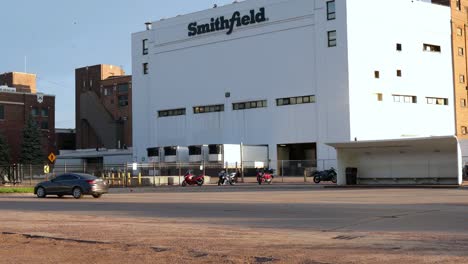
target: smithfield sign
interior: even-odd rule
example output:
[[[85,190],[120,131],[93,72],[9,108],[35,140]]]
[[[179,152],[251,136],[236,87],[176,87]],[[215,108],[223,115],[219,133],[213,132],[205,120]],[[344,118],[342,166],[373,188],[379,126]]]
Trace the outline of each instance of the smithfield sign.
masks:
[[[263,7],[259,9],[257,13],[255,9],[249,11],[251,12],[247,15],[241,16],[241,12],[237,11],[233,13],[232,17],[227,19],[223,16],[216,18],[211,18],[211,23],[201,24],[200,25],[196,22],[193,22],[188,25],[188,36],[191,37],[208,33],[227,30],[226,34],[230,36],[236,27],[245,26],[264,22],[268,20],[265,14],[265,8]]]

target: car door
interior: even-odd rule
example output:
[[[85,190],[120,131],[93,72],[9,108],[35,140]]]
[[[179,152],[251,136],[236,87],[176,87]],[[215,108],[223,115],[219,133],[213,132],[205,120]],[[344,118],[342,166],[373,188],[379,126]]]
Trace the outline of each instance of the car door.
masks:
[[[61,175],[49,181],[46,187],[46,193],[51,194],[56,194],[60,192],[62,182],[64,179],[66,175]]]
[[[78,177],[74,175],[68,174],[66,176],[65,174],[63,178],[60,182],[59,185],[59,192],[62,194],[70,194],[72,193],[72,189],[76,184],[77,179],[78,181]]]

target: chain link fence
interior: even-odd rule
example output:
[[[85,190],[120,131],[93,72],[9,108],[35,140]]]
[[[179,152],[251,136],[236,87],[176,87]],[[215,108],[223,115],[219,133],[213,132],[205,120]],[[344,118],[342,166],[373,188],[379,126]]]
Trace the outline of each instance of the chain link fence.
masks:
[[[262,168],[268,168],[273,169],[276,183],[311,183],[313,171],[330,161],[313,161],[309,160],[297,161],[283,160],[281,161],[270,161],[266,162],[246,161],[242,163],[207,163],[203,162],[191,163],[161,163],[163,162],[149,163],[103,164],[86,163],[78,165],[58,165],[54,166],[42,165],[28,165],[18,164],[0,167],[0,176],[4,185],[34,185],[42,181],[50,179],[60,174],[67,173],[84,173],[93,175],[104,179],[108,181],[112,187],[125,187],[175,185],[181,185],[184,179],[184,175],[189,171],[196,175],[205,174],[205,183],[217,183],[219,171],[225,170],[229,173],[236,172],[240,182],[249,183],[255,183],[258,170]]]

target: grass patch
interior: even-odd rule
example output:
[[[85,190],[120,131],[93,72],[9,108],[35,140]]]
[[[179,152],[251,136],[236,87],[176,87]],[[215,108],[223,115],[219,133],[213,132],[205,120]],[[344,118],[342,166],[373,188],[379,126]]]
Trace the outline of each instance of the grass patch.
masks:
[[[0,194],[4,194],[19,193],[32,193],[34,192],[34,188],[32,187],[0,187]]]

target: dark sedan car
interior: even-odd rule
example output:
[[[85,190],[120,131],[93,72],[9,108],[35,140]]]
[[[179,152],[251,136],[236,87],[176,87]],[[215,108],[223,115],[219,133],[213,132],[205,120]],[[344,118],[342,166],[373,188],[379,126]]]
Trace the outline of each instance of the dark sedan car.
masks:
[[[84,195],[91,195],[95,198],[100,198],[103,194],[108,192],[109,186],[107,181],[103,180],[91,175],[86,174],[72,173],[67,173],[60,175],[49,181],[45,181],[40,183],[36,185],[34,189],[34,193],[40,198],[44,198],[48,195],[57,195],[58,197],[62,197],[65,195],[73,195],[74,198],[79,199]]]

